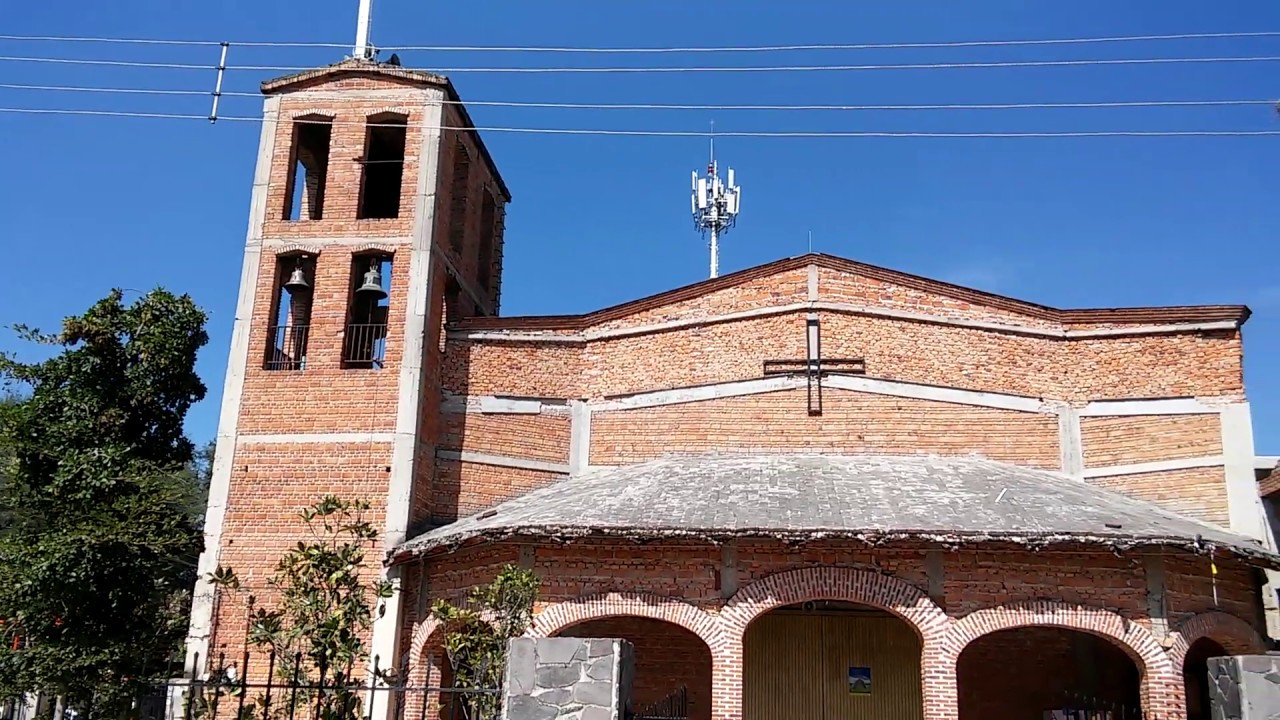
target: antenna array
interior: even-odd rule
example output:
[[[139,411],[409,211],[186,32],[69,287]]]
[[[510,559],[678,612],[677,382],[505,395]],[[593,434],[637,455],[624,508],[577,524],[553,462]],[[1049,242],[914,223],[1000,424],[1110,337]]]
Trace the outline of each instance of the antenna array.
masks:
[[[714,140],[711,155],[705,176],[700,177],[697,171],[693,171],[691,204],[695,227],[702,233],[709,235],[710,255],[710,278],[718,277],[719,255],[719,238],[734,226],[740,207],[741,189],[735,184],[734,169],[728,168],[727,181],[722,181],[718,173],[718,165],[714,156]]]

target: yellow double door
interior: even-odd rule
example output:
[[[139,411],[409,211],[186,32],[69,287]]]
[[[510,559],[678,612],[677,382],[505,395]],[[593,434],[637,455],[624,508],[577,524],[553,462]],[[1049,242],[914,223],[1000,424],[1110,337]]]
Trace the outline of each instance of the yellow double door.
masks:
[[[920,670],[920,642],[915,632],[900,619],[886,614],[802,612],[774,612],[759,618],[748,628],[744,650],[744,720],[922,720]]]

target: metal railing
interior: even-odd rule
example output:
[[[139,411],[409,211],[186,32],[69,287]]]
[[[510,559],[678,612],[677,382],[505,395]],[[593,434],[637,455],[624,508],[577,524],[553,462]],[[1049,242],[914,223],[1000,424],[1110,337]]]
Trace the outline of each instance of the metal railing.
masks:
[[[284,325],[271,328],[264,366],[265,370],[291,370],[296,371],[305,369],[310,325]]]
[[[689,713],[688,686],[681,686],[660,700],[638,709],[627,713],[628,720],[687,720]]]
[[[388,327],[386,323],[368,324],[349,324],[345,331],[342,364],[348,368],[383,368],[385,360],[387,331]]]
[[[391,673],[379,667],[376,658],[370,666],[349,664],[336,669],[312,662],[300,654],[281,659],[274,654],[252,657],[247,653],[235,663],[222,656],[203,680],[173,679],[150,684],[150,691],[136,701],[132,715],[137,720],[370,720],[376,704],[387,706],[394,720],[498,720],[500,690],[414,685],[408,682],[407,666]]]

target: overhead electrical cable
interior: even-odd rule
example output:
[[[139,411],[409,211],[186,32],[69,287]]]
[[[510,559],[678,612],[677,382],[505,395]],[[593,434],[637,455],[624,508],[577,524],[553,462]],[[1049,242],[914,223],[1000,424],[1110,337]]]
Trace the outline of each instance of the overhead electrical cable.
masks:
[[[486,100],[441,100],[442,104],[455,105],[543,109],[642,110],[749,111],[863,111],[1073,109],[1254,106],[1269,106],[1277,104],[1275,99],[1223,99],[1219,100],[1154,100],[1071,102],[977,103],[900,104],[720,104],[549,102]],[[0,83],[0,89],[81,93],[208,96],[214,93],[209,90],[131,88]],[[261,92],[221,91],[223,97],[262,98]],[[327,97],[324,93],[310,93],[312,99]],[[380,97],[375,94],[362,96],[367,99]],[[342,93],[333,93],[334,98],[343,97]],[[387,98],[397,97],[388,93]]]
[[[746,46],[674,47],[568,47],[546,46],[465,46],[453,45],[417,46],[386,46],[383,50],[447,52],[521,52],[618,54],[623,53],[653,54],[660,53],[774,52],[795,51],[862,50],[1043,46],[1192,40],[1205,39],[1235,39],[1280,37],[1280,31],[1246,31],[1240,32],[1196,33],[1029,39],[882,43],[825,43]],[[0,39],[6,41],[188,46],[219,46],[225,41],[71,36],[54,36],[3,34]],[[348,43],[274,41],[237,41],[224,42],[241,47],[300,48],[349,48]]]
[[[832,72],[896,70],[976,69],[1178,64],[1245,63],[1280,61],[1280,56],[1222,56],[1218,57],[1182,57],[974,62],[835,65],[729,66],[573,67],[466,67],[440,68],[424,71],[437,74],[458,73],[512,73],[516,74],[585,73],[699,73]],[[24,56],[0,56],[0,62],[22,62],[195,70],[219,70],[218,66],[201,64]],[[313,66],[227,65],[226,71],[251,71],[296,72],[315,70]]]
[[[408,127],[418,127],[436,130],[470,131],[504,133],[651,137],[711,137],[779,138],[1075,138],[1116,137],[1237,137],[1280,136],[1280,130],[1181,130],[1159,131],[1059,131],[1029,132],[925,132],[903,131],[710,131],[622,130],[606,129],[506,127],[502,126],[474,127],[407,123]],[[28,108],[0,107],[1,113],[68,115],[166,119],[209,120],[208,115],[59,108]],[[219,121],[260,123],[264,118],[241,116],[222,116]],[[369,126],[366,122],[334,120],[323,124]],[[406,127],[404,123],[395,127]]]

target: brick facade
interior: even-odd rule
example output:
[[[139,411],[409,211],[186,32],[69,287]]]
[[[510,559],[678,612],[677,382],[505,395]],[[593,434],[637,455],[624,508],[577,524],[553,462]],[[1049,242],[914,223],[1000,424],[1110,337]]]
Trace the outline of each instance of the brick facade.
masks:
[[[296,509],[328,493],[371,501],[388,549],[425,528],[448,523],[582,473],[678,453],[708,452],[972,455],[1053,471],[1253,536],[1261,513],[1239,490],[1241,443],[1231,424],[1244,416],[1240,327],[1248,312],[1235,306],[1060,311],[819,254],[792,258],[587,315],[545,318],[498,317],[507,191],[477,134],[447,80],[429,74],[351,62],[266,84],[267,108],[210,505],[204,572],[226,564],[257,586],[296,533]],[[996,542],[943,546],[924,539],[874,547],[854,542],[741,540],[729,547],[674,540],[652,543],[533,537],[442,553],[387,570],[370,561],[369,573],[387,572],[402,588],[370,640],[379,657],[404,659],[421,682],[442,683],[438,629],[423,614],[434,598],[460,598],[508,564],[525,563],[539,574],[541,591],[533,633],[609,632],[634,641],[647,699],[687,676],[698,720],[743,720],[744,638],[752,620],[775,609],[812,600],[846,601],[884,610],[909,625],[921,642],[922,718],[990,717],[981,682],[965,662],[1025,656],[1033,646],[1066,669],[1071,630],[1102,639],[1106,663],[1136,667],[1134,682],[1104,689],[1116,697],[1131,693],[1162,720],[1184,717],[1181,666],[1191,642],[1207,637],[1234,651],[1262,646],[1258,572],[1231,556],[1116,548],[1057,540],[1035,548]],[[391,259],[384,350],[375,367],[353,367],[344,354],[354,334],[352,294],[370,254]],[[370,123],[405,122],[405,148],[396,217],[361,219]],[[323,186],[323,217],[288,220],[298,122],[332,122]],[[312,263],[305,365],[272,366],[281,282],[302,255]],[[824,358],[863,358],[866,374],[825,377],[817,413],[805,377],[765,376],[765,361],[806,359],[806,324],[817,320]],[[192,645],[207,654],[235,644],[240,611],[196,602]]]

